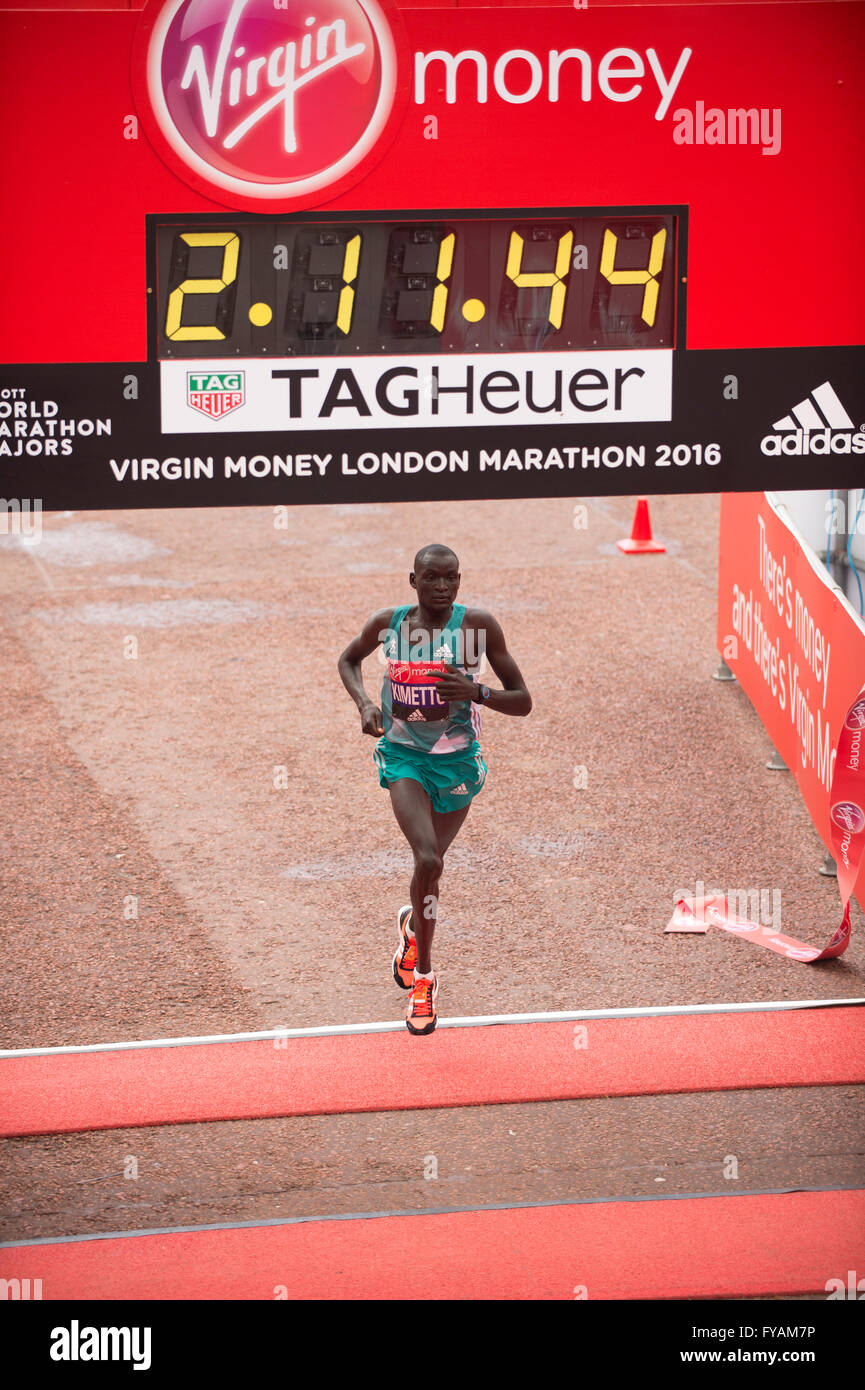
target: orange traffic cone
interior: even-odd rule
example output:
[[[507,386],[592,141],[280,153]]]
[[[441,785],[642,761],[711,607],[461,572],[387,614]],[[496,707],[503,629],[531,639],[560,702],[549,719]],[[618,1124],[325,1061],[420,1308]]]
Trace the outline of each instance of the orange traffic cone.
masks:
[[[648,498],[642,495],[637,501],[630,538],[617,541],[618,547],[626,554],[661,553],[666,551],[666,546],[662,543],[653,539],[649,510]]]

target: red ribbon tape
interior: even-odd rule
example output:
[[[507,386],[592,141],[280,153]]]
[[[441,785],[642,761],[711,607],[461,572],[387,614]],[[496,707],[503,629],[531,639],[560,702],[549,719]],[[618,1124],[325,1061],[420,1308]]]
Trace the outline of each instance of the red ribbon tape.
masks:
[[[837,743],[829,797],[830,835],[843,911],[842,921],[829,942],[822,950],[780,933],[774,928],[750,921],[731,909],[724,894],[679,898],[666,931],[704,931],[710,926],[719,927],[794,960],[810,963],[839,956],[847,949],[851,937],[850,903],[865,849],[865,688],[864,684],[847,713]]]

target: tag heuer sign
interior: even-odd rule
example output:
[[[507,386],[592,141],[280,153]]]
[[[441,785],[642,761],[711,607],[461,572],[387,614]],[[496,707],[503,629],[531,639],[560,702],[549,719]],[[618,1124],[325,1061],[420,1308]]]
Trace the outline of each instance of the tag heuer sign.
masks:
[[[244,372],[228,372],[220,373],[208,372],[206,373],[187,373],[187,401],[192,408],[214,419],[220,419],[245,403]]]

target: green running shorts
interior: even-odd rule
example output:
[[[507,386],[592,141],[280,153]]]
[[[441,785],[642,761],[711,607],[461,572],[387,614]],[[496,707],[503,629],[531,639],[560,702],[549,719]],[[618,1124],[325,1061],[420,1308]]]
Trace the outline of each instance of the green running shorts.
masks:
[[[419,782],[427,793],[435,810],[444,813],[467,806],[483,787],[488,769],[480,752],[469,751],[450,754],[425,754],[390,742],[382,737],[375,746],[373,756],[379,775],[380,785],[386,789],[389,783],[402,778],[410,778]]]

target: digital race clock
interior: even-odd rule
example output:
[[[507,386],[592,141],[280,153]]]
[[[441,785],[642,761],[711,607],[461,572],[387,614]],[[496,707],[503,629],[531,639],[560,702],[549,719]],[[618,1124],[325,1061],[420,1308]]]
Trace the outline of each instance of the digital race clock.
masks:
[[[401,215],[384,220],[363,215],[291,220],[260,216],[149,218],[151,264],[155,269],[155,316],[150,339],[159,359],[275,356],[538,351],[672,347],[674,343],[677,240],[680,218],[668,212],[617,209],[603,212],[557,210],[553,213]]]

